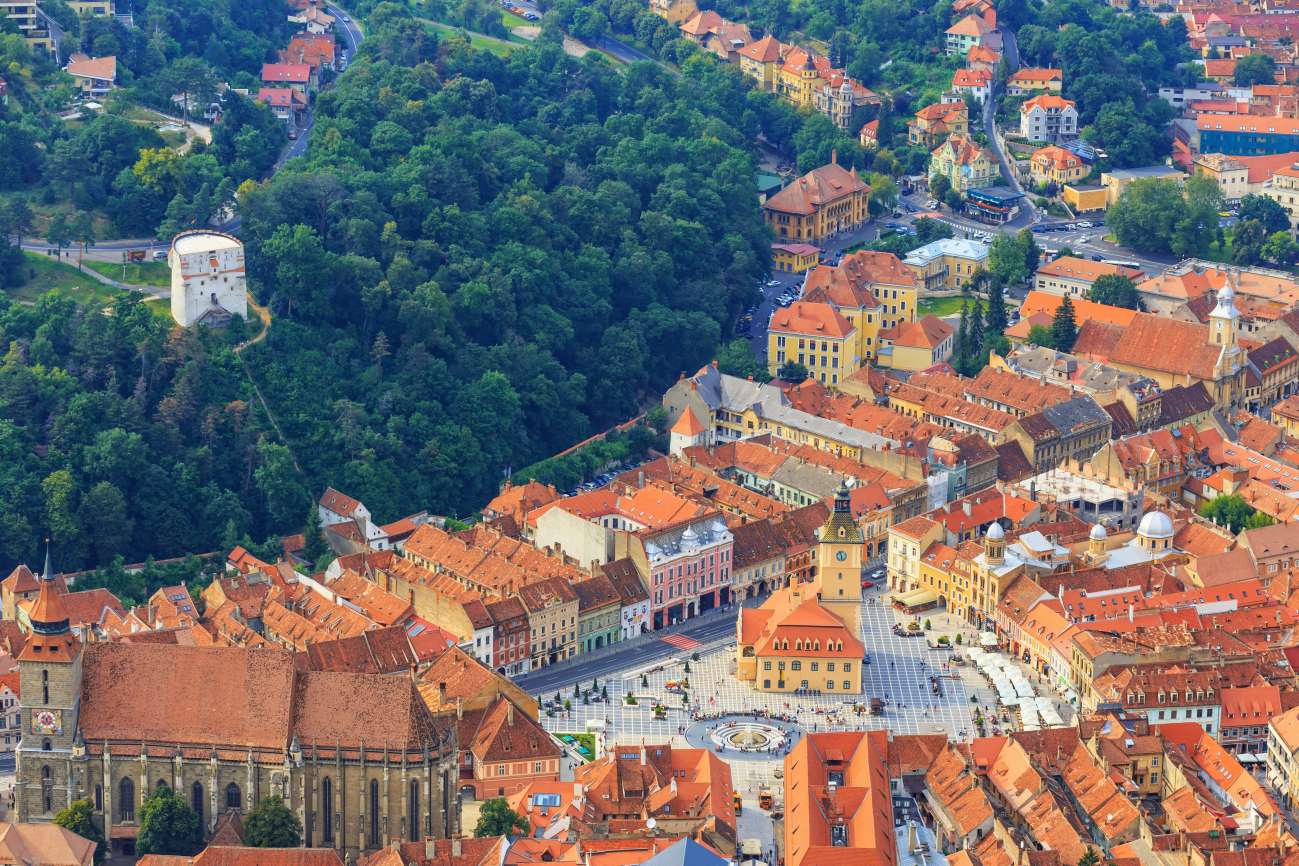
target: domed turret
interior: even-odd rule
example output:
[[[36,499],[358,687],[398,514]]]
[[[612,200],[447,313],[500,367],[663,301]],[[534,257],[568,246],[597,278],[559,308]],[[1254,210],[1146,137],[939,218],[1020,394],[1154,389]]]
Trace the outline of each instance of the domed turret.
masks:
[[[1089,533],[1088,550],[1089,557],[1094,561],[1098,561],[1105,558],[1108,533],[1104,526],[1098,523],[1092,527]]]
[[[1005,561],[1005,532],[999,523],[993,523],[986,532],[984,538],[984,554],[989,565],[1000,566]]]
[[[1151,553],[1161,553],[1170,549],[1172,539],[1175,533],[1171,519],[1164,513],[1157,511],[1152,511],[1143,516],[1137,530],[1137,539],[1141,546]]]

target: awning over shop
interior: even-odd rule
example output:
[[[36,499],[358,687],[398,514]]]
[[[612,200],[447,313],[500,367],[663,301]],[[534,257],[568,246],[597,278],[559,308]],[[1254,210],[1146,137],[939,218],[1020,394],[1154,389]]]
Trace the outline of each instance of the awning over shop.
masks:
[[[896,603],[906,607],[913,607],[936,603],[938,597],[932,590],[920,588],[904,593],[894,593],[893,598]]]
[[[994,632],[989,631],[985,631],[980,634],[980,644],[986,648],[996,648],[999,643],[997,636]]]

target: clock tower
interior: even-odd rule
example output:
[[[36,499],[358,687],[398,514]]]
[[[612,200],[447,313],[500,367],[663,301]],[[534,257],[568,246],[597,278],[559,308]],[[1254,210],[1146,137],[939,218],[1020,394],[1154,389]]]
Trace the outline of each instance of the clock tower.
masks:
[[[17,769],[19,810],[22,820],[51,820],[55,812],[68,806],[74,798],[73,761],[81,680],[82,644],[71,629],[69,618],[53,574],[47,542],[46,561],[38,596],[28,613],[31,634],[18,656],[20,683],[20,740]]]
[[[843,620],[854,636],[860,636],[861,576],[865,544],[861,531],[852,518],[849,489],[842,483],[835,495],[832,513],[819,532],[817,575],[815,585],[820,604]]]

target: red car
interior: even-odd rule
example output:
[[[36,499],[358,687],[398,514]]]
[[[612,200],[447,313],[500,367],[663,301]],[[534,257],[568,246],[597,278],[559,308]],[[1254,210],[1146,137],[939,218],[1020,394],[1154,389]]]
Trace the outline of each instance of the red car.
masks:
[[[870,579],[863,579],[861,582],[861,587],[864,589],[870,589],[875,586],[875,582]]]

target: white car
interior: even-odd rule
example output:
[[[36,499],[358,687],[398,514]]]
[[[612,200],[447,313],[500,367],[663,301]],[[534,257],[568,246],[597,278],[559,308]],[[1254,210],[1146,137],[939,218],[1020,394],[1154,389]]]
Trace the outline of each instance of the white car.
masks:
[[[926,208],[930,209],[934,209],[938,207],[939,203],[936,199],[930,199],[925,204]]]
[[[1086,221],[1081,221],[1077,223],[1078,228],[1088,229],[1093,228],[1093,223]]]

